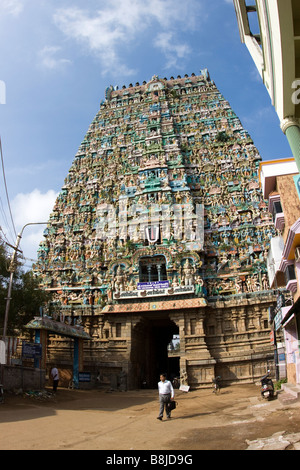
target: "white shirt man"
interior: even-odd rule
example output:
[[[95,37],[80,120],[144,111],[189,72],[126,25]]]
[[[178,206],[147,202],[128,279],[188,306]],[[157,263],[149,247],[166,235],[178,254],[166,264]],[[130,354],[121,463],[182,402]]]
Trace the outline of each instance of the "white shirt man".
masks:
[[[167,418],[171,418],[171,413],[166,404],[170,402],[170,400],[174,398],[174,390],[171,382],[166,379],[166,375],[161,373],[160,378],[160,382],[158,383],[159,399],[160,407],[159,411],[159,415],[157,419],[162,420],[163,416],[164,409],[165,409],[167,417]]]
[[[162,380],[158,383],[158,386],[159,394],[163,395],[170,394],[172,399],[173,397],[174,399],[174,390],[171,382],[164,377],[163,376],[164,380],[160,379]]]

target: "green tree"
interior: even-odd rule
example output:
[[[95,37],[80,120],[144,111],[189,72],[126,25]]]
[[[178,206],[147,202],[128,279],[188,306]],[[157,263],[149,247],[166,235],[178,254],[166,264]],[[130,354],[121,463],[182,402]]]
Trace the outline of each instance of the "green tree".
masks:
[[[32,271],[23,272],[21,263],[17,262],[13,279],[11,300],[9,310],[7,330],[7,335],[16,335],[23,332],[24,327],[34,316],[38,316],[40,307],[50,299],[50,295],[39,288],[39,281]],[[3,332],[5,311],[6,309],[6,301],[10,277],[9,267],[10,261],[9,256],[4,244],[0,239],[0,337]]]

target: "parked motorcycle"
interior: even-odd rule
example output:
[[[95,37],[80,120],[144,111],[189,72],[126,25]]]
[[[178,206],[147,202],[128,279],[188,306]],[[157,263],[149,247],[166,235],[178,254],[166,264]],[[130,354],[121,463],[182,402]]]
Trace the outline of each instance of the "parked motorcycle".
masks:
[[[261,378],[261,394],[264,399],[272,400],[274,397],[274,385],[272,380],[270,376],[270,371],[268,371],[268,373]]]

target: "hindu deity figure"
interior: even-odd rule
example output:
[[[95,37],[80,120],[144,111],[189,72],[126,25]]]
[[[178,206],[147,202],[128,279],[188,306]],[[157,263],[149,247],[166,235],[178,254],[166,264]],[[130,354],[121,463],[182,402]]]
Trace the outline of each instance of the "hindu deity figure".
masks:
[[[115,292],[121,292],[125,291],[125,276],[121,267],[119,264],[116,273],[116,274],[113,279],[114,286]]]
[[[199,276],[196,276],[195,281],[195,294],[199,296],[202,296],[204,293],[204,283],[203,279]]]
[[[182,269],[181,279],[181,283],[185,285],[186,286],[190,286],[194,285],[194,276],[196,271],[194,267],[191,266],[188,259],[186,259],[184,266]]]

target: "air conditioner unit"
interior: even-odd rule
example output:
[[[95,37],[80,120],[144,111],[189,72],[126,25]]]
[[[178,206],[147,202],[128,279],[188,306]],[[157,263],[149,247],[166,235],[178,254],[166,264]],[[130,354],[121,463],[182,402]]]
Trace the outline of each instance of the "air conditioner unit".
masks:
[[[296,262],[300,262],[300,246],[299,246],[295,248],[295,260]]]

